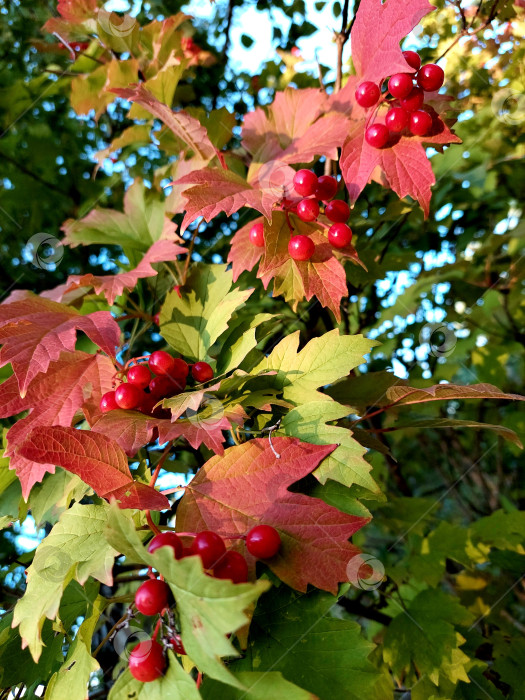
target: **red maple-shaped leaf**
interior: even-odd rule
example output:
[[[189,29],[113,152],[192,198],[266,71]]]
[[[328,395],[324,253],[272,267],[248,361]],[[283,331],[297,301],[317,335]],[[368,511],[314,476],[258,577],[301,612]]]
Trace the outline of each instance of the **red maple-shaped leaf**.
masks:
[[[330,158],[337,158],[337,150],[346,136],[348,125],[346,117],[341,113],[329,113],[329,99],[323,91],[313,88],[299,90],[288,88],[284,91],[276,93],[274,101],[269,107],[256,109],[245,116],[242,134],[244,147],[252,156],[254,161],[262,163],[275,160],[285,163],[309,163],[316,155],[324,155]]]
[[[435,177],[425,149],[426,144],[435,146],[438,150],[444,145],[462,142],[451,130],[445,115],[449,108],[448,100],[438,99],[434,93],[427,96],[427,105],[425,109],[431,114],[433,121],[432,129],[426,137],[391,134],[390,140],[384,148],[378,149],[371,146],[365,141],[365,132],[368,125],[367,112],[355,103],[355,89],[360,81],[354,77],[350,77],[343,90],[333,98],[333,107],[351,113],[351,127],[342,148],[340,167],[348,190],[351,203],[355,202],[364,188],[371,180],[375,180],[395,191],[401,198],[408,195],[419,202],[426,216],[429,212],[432,187],[435,183]],[[381,106],[374,119],[374,123],[383,123],[388,108],[386,104]],[[441,109],[443,114],[438,114],[430,103]]]
[[[0,305],[0,367],[10,363],[17,378],[20,390],[20,394],[23,398],[31,381],[41,372],[46,372],[51,362],[58,360],[62,351],[74,351],[77,335],[76,331],[81,330],[108,355],[113,356],[120,341],[120,331],[119,326],[108,311],[99,311],[83,316],[73,308],[33,295],[24,299],[7,304]]]
[[[115,499],[119,501],[119,507],[158,510],[162,510],[169,507],[169,502],[166,497],[149,486],[133,481],[126,455],[117,443],[106,436],[72,428],[60,427],[36,427],[17,450],[22,456],[35,462],[55,464],[77,475],[101,497],[110,500]]]
[[[235,417],[222,415],[200,418],[198,414],[190,418],[180,418],[174,422],[169,419],[156,418],[134,411],[114,410],[98,417],[86,411],[87,418],[91,425],[92,431],[108,436],[115,440],[129,456],[134,456],[141,447],[153,439],[155,428],[158,432],[159,440],[161,444],[181,437],[185,438],[194,449],[198,449],[202,443],[217,454],[222,454],[224,450],[223,444],[224,440],[223,431],[231,429],[231,421]]]
[[[34,483],[39,482],[47,471],[54,472],[55,465],[32,462],[16,452],[16,448],[36,426],[70,426],[75,415],[88,399],[92,398],[98,402],[102,394],[111,390],[115,367],[109,358],[100,354],[94,355],[81,352],[63,353],[58,361],[51,364],[46,373],[41,373],[32,381],[24,398],[20,397],[18,384],[15,376],[11,376],[3,383],[0,398],[0,418],[16,415],[24,411],[29,411],[28,415],[18,420],[8,431],[6,456],[10,457],[10,468],[15,469],[22,486],[22,494],[26,499]]]
[[[232,263],[233,281],[237,281],[242,272],[252,270],[263,255],[265,248],[254,246],[249,237],[252,226],[256,223],[263,223],[264,219],[259,217],[238,230],[232,238],[231,245],[227,260]]]
[[[218,153],[209,138],[205,127],[194,117],[183,111],[174,112],[171,108],[161,102],[141,84],[128,88],[115,88],[110,90],[120,97],[138,104],[164,123],[174,134],[176,138],[183,142],[194,155],[204,160],[210,160]]]
[[[400,43],[412,30],[426,14],[435,9],[427,0],[385,0],[363,0],[360,4],[352,30],[352,58],[359,81],[372,81],[379,84],[385,77],[398,73],[414,72],[403,57]]]
[[[285,212],[276,211],[271,225],[265,225],[264,232],[265,242],[264,255],[260,263],[257,275],[262,281],[266,289],[273,278],[274,283],[273,290],[274,297],[282,294],[291,303],[294,310],[302,299],[310,300],[315,296],[322,305],[330,309],[339,321],[341,299],[347,295],[347,287],[345,270],[334,254],[327,238],[326,230],[320,224],[307,224],[291,213],[287,219]],[[288,249],[289,236],[301,233],[309,236],[315,244],[315,253],[309,261],[296,261],[291,258]],[[288,221],[293,229],[291,232]]]
[[[60,36],[70,40],[78,36],[83,38],[89,36],[90,30],[82,25],[96,14],[97,10],[97,0],[58,0],[57,10],[61,17],[51,17],[45,24],[42,29],[51,34],[55,32],[61,35]]]
[[[294,438],[278,438],[273,440],[274,447],[281,459],[277,459],[266,439],[256,439],[228,449],[222,457],[213,457],[203,466],[187,488],[177,510],[177,530],[197,532],[206,529],[210,529],[226,537],[246,534],[254,525],[262,523],[273,526],[280,533],[282,544],[279,553],[267,562],[274,573],[289,586],[304,592],[309,584],[336,594],[340,582],[348,580],[347,568],[349,561],[360,551],[347,540],[368,521],[364,518],[348,515],[316,498],[289,491],[288,487],[311,473],[336,446],[320,446],[303,443]],[[235,546],[246,556],[244,542]]]
[[[152,267],[152,263],[171,261],[176,259],[178,255],[186,253],[187,249],[169,240],[159,240],[152,245],[137,267],[132,270],[113,275],[97,276],[90,273],[70,276],[63,290],[63,295],[68,294],[81,287],[93,287],[97,294],[103,292],[109,304],[113,304],[117,296],[121,295],[125,289],[131,290],[136,286],[138,279],[156,276],[158,272]]]

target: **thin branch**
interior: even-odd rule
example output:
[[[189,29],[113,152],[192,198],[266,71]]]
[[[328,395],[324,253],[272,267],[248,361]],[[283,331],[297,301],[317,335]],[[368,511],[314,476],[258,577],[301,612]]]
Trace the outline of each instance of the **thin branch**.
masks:
[[[498,6],[501,0],[495,0],[492,6],[487,19],[477,29],[473,30],[471,25],[461,30],[456,37],[443,53],[436,59],[436,63],[443,58],[450,50],[456,46],[463,37],[472,37],[478,34],[490,26],[496,17]]]

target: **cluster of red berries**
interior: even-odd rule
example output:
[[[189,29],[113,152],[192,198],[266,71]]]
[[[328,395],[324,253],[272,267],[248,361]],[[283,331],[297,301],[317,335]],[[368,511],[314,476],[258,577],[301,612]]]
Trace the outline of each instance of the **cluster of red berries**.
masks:
[[[375,123],[368,127],[365,133],[365,138],[368,144],[376,148],[382,148],[387,144],[391,133],[398,134],[408,129],[409,133],[418,136],[425,136],[431,131],[433,122],[431,114],[423,109],[425,96],[425,92],[433,92],[440,89],[444,82],[444,70],[436,64],[428,64],[422,67],[420,57],[415,51],[405,51],[403,54],[407,62],[416,72],[415,74],[405,73],[399,73],[391,76],[388,82],[388,92],[395,101],[390,103],[390,108],[385,117],[385,124]],[[375,82],[365,81],[358,86],[355,93],[356,102],[363,108],[370,108],[377,105],[381,96],[381,89]]]
[[[227,550],[223,539],[214,531],[203,531],[193,536],[190,547],[184,547],[181,537],[174,532],[168,531],[155,535],[148,545],[148,550],[151,554],[158,549],[167,546],[172,548],[175,559],[181,559],[187,556],[197,555],[201,558],[204,569],[211,571],[214,578],[228,579],[235,583],[245,583],[248,579],[248,566],[244,556],[233,550]],[[130,653],[129,666],[131,674],[142,683],[152,681],[163,675],[167,663],[163,646],[154,640],[148,640],[139,643]],[[163,614],[170,606],[172,602],[171,590],[166,582],[157,578],[148,578],[136,591],[134,603],[139,612],[148,616]],[[257,525],[244,536],[248,552],[259,559],[268,559],[276,555],[281,545],[280,535],[273,527],[266,525]],[[171,647],[178,655],[186,653],[179,634],[169,635],[166,647]]]
[[[313,222],[318,219],[320,212],[319,199],[324,205],[324,214],[332,224],[328,232],[328,240],[332,246],[339,249],[344,248],[350,244],[352,239],[352,231],[346,223],[350,214],[350,209],[347,203],[338,199],[333,199],[338,190],[338,184],[335,178],[325,175],[317,177],[313,171],[301,168],[295,175],[293,181],[295,192],[303,198],[292,209],[303,222]],[[306,261],[311,259],[315,251],[315,244],[306,234],[298,234],[291,237],[288,246],[288,250],[291,258],[297,261]],[[249,234],[252,244],[258,247],[264,247],[264,228],[262,223],[257,223],[252,226]]]
[[[134,358],[128,363],[129,367],[125,370],[126,382],[122,381],[116,389],[103,395],[100,402],[100,410],[104,413],[117,409],[137,410],[143,413],[157,417],[163,417],[162,408],[155,410],[155,405],[163,399],[180,393],[185,389],[190,369],[190,365],[182,359],[175,358],[165,351],[160,350],[153,352],[149,357]],[[212,367],[207,362],[197,362],[191,366],[191,376],[198,383],[206,382],[213,378],[214,374]]]

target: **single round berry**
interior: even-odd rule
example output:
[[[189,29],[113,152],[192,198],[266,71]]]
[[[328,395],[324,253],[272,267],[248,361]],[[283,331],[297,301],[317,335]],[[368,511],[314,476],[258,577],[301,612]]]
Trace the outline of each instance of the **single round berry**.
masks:
[[[133,677],[140,682],[148,682],[156,680],[163,675],[167,664],[162,645],[153,640],[146,640],[141,642],[131,651],[129,659],[129,669]]]
[[[186,655],[186,652],[181,639],[180,636],[175,636],[170,639],[170,643],[173,650],[176,654],[181,655]]]
[[[104,413],[120,408],[116,402],[115,395],[115,391],[111,391],[104,394],[101,398],[99,408]]]
[[[334,200],[327,204],[325,210],[325,214],[329,220],[335,223],[347,221],[349,217],[350,213],[350,209],[347,203],[342,200]]]
[[[248,552],[259,559],[266,559],[275,556],[279,550],[281,545],[281,539],[279,534],[276,529],[271,526],[265,524],[256,526],[249,531],[246,536],[246,544]]]
[[[417,82],[420,87],[427,92],[432,92],[440,89],[444,82],[444,72],[442,68],[435,64],[427,64],[420,69],[417,75]]]
[[[307,236],[298,234],[292,237],[288,244],[288,250],[292,259],[298,261],[307,261],[314,255],[315,249],[315,245],[311,239]]]
[[[393,107],[387,112],[385,119],[385,123],[390,132],[396,133],[400,133],[408,126],[409,118],[409,113],[404,109],[400,107]]]
[[[413,87],[413,80],[411,75],[406,73],[398,73],[391,77],[388,83],[388,89],[391,95],[396,98],[404,98],[410,93]]]
[[[401,107],[410,112],[418,110],[421,108],[424,102],[424,94],[423,90],[419,87],[414,87],[408,96],[399,100]]]
[[[148,365],[151,372],[156,375],[171,375],[174,365],[174,358],[167,352],[160,350],[154,352],[149,356]]]
[[[221,558],[226,553],[226,548],[223,540],[219,535],[211,531],[202,531],[196,535],[191,545],[191,552],[200,556],[205,569],[211,569]]]
[[[381,124],[373,124],[366,130],[365,135],[365,139],[367,143],[371,146],[375,148],[381,148],[385,146],[388,141],[389,137],[389,133],[388,129],[385,125]]]
[[[186,384],[185,380],[175,380],[170,377],[162,376],[154,377],[150,383],[149,387],[150,395],[156,399],[155,403],[157,403],[160,399],[177,394],[184,390]]]
[[[155,313],[153,317],[153,322],[158,326],[160,326],[160,313]]]
[[[204,362],[196,362],[192,367],[191,372],[194,379],[198,382],[205,382],[210,380],[213,378],[214,374],[212,367],[208,363]]]
[[[311,170],[301,169],[295,175],[293,181],[295,191],[302,197],[308,197],[314,194],[318,181],[317,176]]]
[[[132,384],[139,387],[141,389],[145,389],[149,384],[151,380],[151,373],[146,365],[142,364],[138,364],[129,368],[127,373],[127,377],[128,383]]]
[[[421,66],[421,58],[417,52],[408,50],[409,51],[403,51],[403,55],[406,61],[413,69],[417,71]]]
[[[242,555],[235,551],[229,549],[213,569],[213,574],[215,578],[222,579],[229,579],[234,583],[243,583],[248,581],[248,568],[246,560]]]
[[[139,406],[142,401],[144,394],[140,388],[134,384],[124,383],[119,386],[115,391],[115,401],[118,407],[122,409],[133,409]]]
[[[335,223],[330,228],[328,234],[328,239],[331,245],[336,248],[344,248],[350,244],[352,239],[352,230],[346,223]]]
[[[138,588],[135,594],[135,605],[139,612],[145,615],[151,616],[159,613],[169,606],[170,590],[168,586],[165,582],[158,579],[148,579]]]
[[[371,81],[365,81],[358,86],[355,92],[355,97],[358,104],[364,108],[369,108],[377,104],[380,97],[380,90],[378,85]]]
[[[155,396],[150,393],[144,393],[143,397],[140,404],[137,408],[137,410],[144,414],[148,415],[152,415],[155,406],[159,399]]]
[[[433,122],[431,115],[428,112],[421,110],[410,113],[410,131],[413,135],[424,136],[430,132]]]
[[[183,547],[181,539],[173,532],[166,531],[154,536],[148,545],[148,552],[152,553],[161,547],[168,546],[173,549],[175,559],[181,558]]]
[[[298,203],[297,208],[297,214],[302,221],[307,222],[311,222],[316,220],[319,214],[319,205],[316,199],[303,199]]]
[[[326,202],[332,199],[335,195],[337,191],[338,187],[338,183],[336,179],[331,176],[323,175],[318,178],[318,184],[314,194],[316,198],[322,201]]]
[[[180,358],[174,358],[172,368],[168,376],[174,381],[180,382],[181,380],[185,380],[189,373],[189,364]]]
[[[251,227],[249,234],[250,240],[253,245],[257,247],[264,247],[264,226],[262,222],[258,222]]]

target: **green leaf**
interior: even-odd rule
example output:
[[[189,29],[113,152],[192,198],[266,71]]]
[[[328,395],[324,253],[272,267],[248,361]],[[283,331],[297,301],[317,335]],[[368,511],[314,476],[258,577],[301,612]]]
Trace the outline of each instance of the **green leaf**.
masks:
[[[278,700],[282,698],[288,700],[317,700],[317,696],[311,694],[286,680],[281,673],[275,672],[237,672],[236,677],[248,690],[238,690],[213,681],[203,683],[202,695],[205,700],[270,700]]]
[[[336,619],[329,614],[337,601],[336,597],[313,590],[303,596],[283,586],[261,598],[255,612],[251,628],[246,657],[231,664],[231,671],[279,672],[289,681],[323,699],[328,697],[332,700],[369,700],[372,689],[380,674],[367,658],[375,645],[363,639],[359,624],[346,619]]]
[[[201,696],[191,676],[186,673],[172,652],[168,650],[168,668],[165,675],[154,682],[142,683],[134,679],[128,669],[121,674],[112,688],[108,696],[108,700],[121,700],[125,698],[136,700],[201,700]]]
[[[46,474],[42,482],[34,485],[29,495],[29,508],[37,526],[42,526],[45,522],[55,524],[60,516],[67,508],[73,499],[79,501],[90,489],[79,477],[58,467],[54,474]]]
[[[86,614],[86,618],[80,627],[76,636],[69,648],[67,656],[60,670],[53,675],[46,690],[45,700],[85,700],[89,680],[92,673],[99,669],[99,664],[91,655],[92,638],[101,614],[107,601],[104,597],[98,596]]]
[[[517,434],[512,430],[504,426],[478,422],[470,420],[465,420],[445,418],[432,418],[428,419],[396,422],[393,427],[399,430],[408,429],[440,429],[449,428],[460,429],[464,428],[485,429],[492,431],[521,448],[523,447],[522,443]]]
[[[181,299],[175,290],[168,295],[160,313],[161,333],[168,343],[188,360],[193,361],[211,359],[207,353],[219,336],[227,330],[229,322],[235,310],[241,306],[249,297],[253,290],[243,291],[237,289],[231,290],[233,279],[231,270],[227,270],[225,265],[196,265],[188,279]]]
[[[351,336],[340,335],[338,329],[334,330],[312,340],[298,353],[299,331],[285,337],[261,363],[253,370],[253,374],[265,370],[274,370],[278,373],[272,379],[273,385],[282,389],[283,397],[297,404],[323,400],[330,401],[329,397],[317,391],[318,388],[332,383],[338,379],[347,376],[350,370],[363,363],[365,355],[376,345],[376,341],[367,339],[361,335]]]
[[[111,573],[116,552],[107,543],[103,535],[108,513],[107,504],[95,505],[87,505],[75,504],[72,508],[63,513],[58,522],[37,549],[32,563],[27,572],[27,586],[23,597],[17,602],[14,612],[14,624],[20,626],[20,635],[29,649],[34,660],[38,662],[43,646],[41,631],[45,618],[54,619],[57,614],[62,593],[71,580],[75,579],[80,583],[84,583],[90,575],[109,586],[113,582]]]
[[[347,486],[357,484],[375,493],[380,489],[370,475],[371,466],[363,457],[367,450],[353,438],[350,430],[337,426],[327,425],[328,422],[343,418],[348,415],[348,409],[340,404],[330,401],[314,401],[298,407],[290,411],[283,419],[280,426],[279,433],[299,438],[305,442],[321,445],[338,444],[338,448],[323,461],[313,474],[323,485],[329,479],[336,481]]]
[[[457,666],[465,663],[469,659],[463,654],[458,654],[459,647],[465,640],[457,632],[455,626],[470,624],[474,619],[474,615],[461,605],[458,600],[437,589],[428,589],[421,592],[409,603],[406,611],[402,610],[387,628],[384,640],[383,659],[390,665],[395,676],[400,677],[414,664],[420,674],[427,674],[434,684],[438,685],[440,673],[452,679],[457,678],[460,671]]]
[[[276,319],[273,314],[260,313],[253,316],[251,315],[232,319],[228,329],[218,340],[218,344],[221,348],[217,361],[217,374],[224,374],[240,367],[243,361],[259,342],[256,336],[256,332],[258,327],[267,322]]]
[[[106,534],[109,542],[131,561],[141,562],[158,570],[169,584],[175,599],[180,620],[182,641],[189,656],[201,671],[222,682],[242,688],[242,684],[233,677],[220,660],[220,656],[236,656],[236,651],[226,636],[242,627],[249,621],[245,612],[270,585],[268,581],[260,580],[253,584],[234,584],[227,580],[214,579],[204,573],[200,557],[187,557],[178,561],[174,559],[169,548],[161,548],[152,555],[147,552],[126,511],[111,506]]]
[[[523,534],[525,531],[525,512],[519,511],[506,512],[502,510],[497,510],[489,516],[479,519],[472,524],[469,529],[469,533],[474,544],[489,545],[504,550],[506,549],[523,552]]]
[[[100,244],[105,245],[116,245],[145,253],[155,241],[165,238],[173,239],[176,227],[165,214],[165,203],[155,191],[147,190],[143,181],[137,179],[126,192],[124,199],[124,213],[110,209],[93,209],[86,217],[77,221],[70,219],[65,222],[62,228],[65,234],[64,243],[74,247],[80,245]]]

